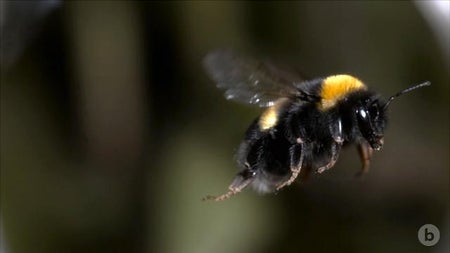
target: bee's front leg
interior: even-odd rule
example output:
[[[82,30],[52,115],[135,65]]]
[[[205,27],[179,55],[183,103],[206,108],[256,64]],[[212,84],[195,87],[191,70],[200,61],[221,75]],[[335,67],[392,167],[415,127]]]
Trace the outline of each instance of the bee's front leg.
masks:
[[[372,156],[373,150],[369,143],[365,141],[363,141],[358,144],[358,150],[362,164],[362,167],[360,171],[355,175],[360,176],[368,172],[370,165],[370,161]]]

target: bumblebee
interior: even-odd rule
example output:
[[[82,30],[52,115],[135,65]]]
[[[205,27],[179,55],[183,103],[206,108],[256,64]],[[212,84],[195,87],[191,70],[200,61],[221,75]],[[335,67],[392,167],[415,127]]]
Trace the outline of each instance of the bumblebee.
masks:
[[[428,81],[398,92],[385,101],[376,93],[368,89],[364,83],[354,76],[343,74],[305,81],[266,62],[261,62],[239,56],[230,51],[216,51],[207,55],[204,60],[204,66],[208,74],[225,93],[225,98],[266,108],[260,116],[255,119],[246,132],[237,152],[236,159],[240,169],[225,194],[218,196],[208,196],[204,199],[219,201],[224,200],[238,193],[250,185],[257,191],[263,193],[274,192],[293,183],[300,173],[306,178],[312,170],[321,173],[333,167],[338,159],[342,147],[351,144],[356,144],[362,164],[362,167],[358,174],[365,174],[368,170],[373,150],[380,150],[384,142],[384,132],[387,122],[387,110],[391,102],[401,95],[421,87],[431,85]]]

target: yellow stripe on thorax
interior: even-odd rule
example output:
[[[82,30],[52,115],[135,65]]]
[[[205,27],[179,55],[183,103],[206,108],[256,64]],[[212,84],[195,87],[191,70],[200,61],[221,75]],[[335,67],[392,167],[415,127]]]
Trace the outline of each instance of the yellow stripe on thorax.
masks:
[[[273,127],[278,123],[280,110],[281,110],[288,100],[289,99],[280,99],[276,101],[274,105],[266,109],[261,115],[258,123],[261,130],[262,131],[268,130],[269,129]]]
[[[318,104],[319,110],[326,110],[331,108],[336,105],[336,103],[348,94],[354,91],[361,90],[365,90],[366,86],[358,79],[352,76],[348,75],[335,75],[326,78],[323,82],[321,88],[320,94],[321,100]]]

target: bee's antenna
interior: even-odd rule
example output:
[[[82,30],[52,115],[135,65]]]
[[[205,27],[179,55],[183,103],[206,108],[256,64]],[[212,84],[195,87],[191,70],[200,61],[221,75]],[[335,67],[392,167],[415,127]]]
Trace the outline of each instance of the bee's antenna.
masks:
[[[384,106],[383,109],[387,109],[390,103],[396,98],[404,94],[419,88],[426,86],[430,86],[431,84],[431,82],[430,81],[426,81],[422,83],[408,88],[401,91],[390,97]]]

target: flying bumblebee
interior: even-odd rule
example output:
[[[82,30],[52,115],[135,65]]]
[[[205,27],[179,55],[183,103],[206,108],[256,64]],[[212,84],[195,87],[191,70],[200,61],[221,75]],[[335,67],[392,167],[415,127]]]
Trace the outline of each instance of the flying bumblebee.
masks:
[[[263,193],[273,192],[293,183],[300,173],[305,177],[312,171],[323,172],[333,167],[337,160],[342,147],[353,143],[357,146],[362,164],[362,168],[358,174],[365,174],[368,170],[373,150],[380,150],[384,142],[384,132],[387,122],[387,110],[391,102],[399,96],[418,88],[431,85],[428,81],[401,91],[384,101],[378,94],[368,89],[364,83],[351,75],[343,74],[303,81],[285,71],[277,69],[271,64],[243,58],[230,51],[216,51],[207,55],[204,60],[204,67],[209,75],[224,92],[227,99],[267,107],[253,122],[245,133],[245,137],[237,152],[237,162],[240,169],[225,194],[218,196],[208,196],[204,199],[219,201],[224,200],[238,193],[250,184],[257,191]]]

